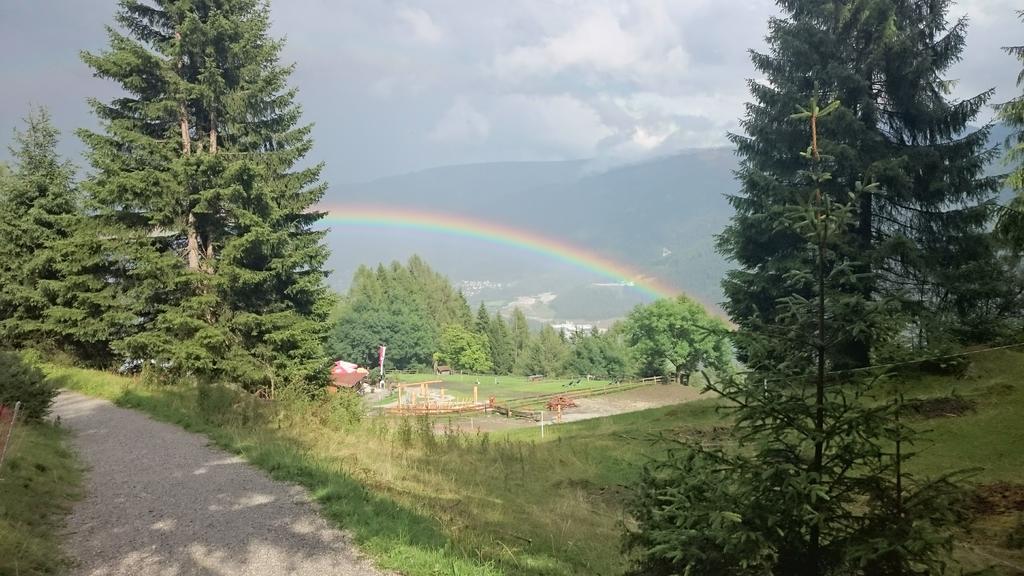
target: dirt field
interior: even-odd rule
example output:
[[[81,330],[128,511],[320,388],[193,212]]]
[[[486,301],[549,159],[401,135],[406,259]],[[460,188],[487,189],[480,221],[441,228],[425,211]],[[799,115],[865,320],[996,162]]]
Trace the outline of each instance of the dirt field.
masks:
[[[577,407],[563,410],[561,422],[571,422],[687,402],[701,398],[700,389],[674,384],[656,384],[622,392],[587,398],[576,399]],[[442,434],[446,428],[456,429],[464,433],[493,432],[517,428],[540,427],[540,423],[514,418],[509,418],[495,414],[476,413],[471,416],[438,417],[435,421],[435,429]],[[545,425],[554,425],[556,416],[553,412],[544,412]]]

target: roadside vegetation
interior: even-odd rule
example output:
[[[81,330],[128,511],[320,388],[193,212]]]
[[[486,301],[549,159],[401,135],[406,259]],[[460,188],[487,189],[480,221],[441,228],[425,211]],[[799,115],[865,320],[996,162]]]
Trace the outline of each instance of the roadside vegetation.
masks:
[[[0,410],[0,448],[6,445],[6,453],[0,468],[0,574],[30,576],[63,574],[69,564],[61,548],[63,519],[81,490],[82,471],[68,445],[68,434],[58,426],[44,420],[56,391],[40,371],[14,353],[0,351],[0,407],[7,407]],[[21,403],[14,426],[10,429],[15,399]]]
[[[68,433],[49,423],[36,422],[22,425],[15,431],[14,443],[0,472],[0,574],[28,576],[63,574],[70,564],[61,547],[63,519],[81,493],[82,472],[68,444]]]

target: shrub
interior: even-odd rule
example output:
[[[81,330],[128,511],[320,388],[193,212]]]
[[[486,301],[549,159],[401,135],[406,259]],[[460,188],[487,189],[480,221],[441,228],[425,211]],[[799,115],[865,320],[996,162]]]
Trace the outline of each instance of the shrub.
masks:
[[[318,414],[322,425],[337,429],[346,429],[359,424],[362,420],[365,412],[362,398],[354,391],[344,389],[334,392],[322,391],[319,399]]]
[[[17,402],[21,401],[21,413],[29,420],[39,420],[46,416],[57,393],[57,389],[38,368],[27,362],[17,353],[0,351],[0,404],[12,406]]]

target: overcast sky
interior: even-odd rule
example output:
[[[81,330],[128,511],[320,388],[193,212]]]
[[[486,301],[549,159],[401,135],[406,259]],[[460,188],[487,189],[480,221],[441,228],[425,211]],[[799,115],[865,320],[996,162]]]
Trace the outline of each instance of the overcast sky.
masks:
[[[745,50],[763,46],[767,18],[776,10],[768,0],[431,0],[396,2],[384,0],[276,0],[273,4],[274,34],[289,38],[284,57],[298,64],[292,82],[299,87],[306,119],[316,123],[314,159],[327,161],[329,182],[360,181],[432,166],[487,161],[593,158],[619,163],[686,148],[725,144],[724,132],[735,129],[747,96],[745,80],[754,74]],[[71,132],[78,126],[95,126],[84,100],[89,96],[108,98],[117,92],[108,81],[93,79],[77,52],[104,48],[104,25],[112,21],[116,0],[0,0],[0,133],[4,142],[31,104],[48,106],[65,135],[64,149],[81,165],[80,145]],[[1013,17],[1018,0],[970,0],[956,5],[955,14],[967,13],[971,20],[965,57],[950,76],[958,81],[953,96],[964,97],[997,86],[997,100],[1010,97],[1019,65],[997,48],[1009,44],[1024,44],[1024,25]]]

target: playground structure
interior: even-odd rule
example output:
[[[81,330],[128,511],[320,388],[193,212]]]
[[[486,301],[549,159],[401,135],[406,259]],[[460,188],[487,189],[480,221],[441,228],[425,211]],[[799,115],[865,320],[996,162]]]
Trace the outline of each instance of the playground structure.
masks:
[[[452,395],[445,394],[447,389],[443,387],[444,381],[440,380],[433,380],[420,382],[394,385],[397,392],[397,403],[384,409],[389,414],[409,415],[432,414],[453,414],[486,410],[488,405],[479,402],[479,393],[478,386],[473,387],[472,399],[460,399]],[[432,385],[443,385],[438,388],[431,388]]]

